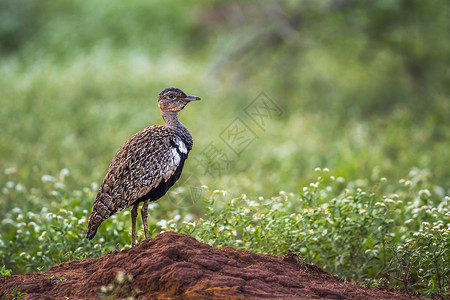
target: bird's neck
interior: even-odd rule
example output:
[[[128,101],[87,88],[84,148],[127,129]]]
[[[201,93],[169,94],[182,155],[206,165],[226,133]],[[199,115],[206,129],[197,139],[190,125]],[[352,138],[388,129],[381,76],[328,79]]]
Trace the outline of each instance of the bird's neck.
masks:
[[[165,111],[161,110],[161,114],[166,124],[166,127],[171,129],[184,140],[189,151],[192,147],[193,142],[192,137],[189,132],[187,128],[178,120],[178,112],[172,111]]]
[[[161,114],[166,124],[166,127],[176,130],[177,129],[184,126],[178,119],[178,112],[174,111],[169,111],[161,110]]]

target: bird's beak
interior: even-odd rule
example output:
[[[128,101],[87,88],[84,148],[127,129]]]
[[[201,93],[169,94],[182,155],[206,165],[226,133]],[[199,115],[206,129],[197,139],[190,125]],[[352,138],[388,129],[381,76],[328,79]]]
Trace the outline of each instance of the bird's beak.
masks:
[[[200,100],[200,97],[195,96],[191,96],[190,95],[186,96],[183,100],[190,102],[191,101],[195,101]]]

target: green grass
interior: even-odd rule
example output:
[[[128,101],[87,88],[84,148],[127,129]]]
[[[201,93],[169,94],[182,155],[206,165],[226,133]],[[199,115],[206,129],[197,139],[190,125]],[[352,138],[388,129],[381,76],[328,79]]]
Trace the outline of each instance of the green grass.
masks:
[[[432,3],[420,1],[390,1],[345,5],[303,3],[233,4],[221,1],[211,3],[171,1],[162,7],[157,1],[138,1],[131,5],[117,1],[91,3],[42,1],[38,3],[0,1],[0,263],[14,273],[41,270],[63,260],[98,256],[130,244],[129,211],[115,215],[102,225],[94,242],[85,241],[86,222],[98,187],[114,154],[131,135],[148,125],[162,124],[155,97],[165,87],[176,86],[203,99],[189,105],[179,116],[194,136],[194,146],[179,182],[164,198],[152,205],[149,220],[154,234],[167,229],[190,233],[197,238],[216,246],[229,245],[267,253],[285,254],[288,249],[300,253],[305,259],[347,279],[364,281],[368,285],[393,285],[430,295],[448,290],[448,248],[448,197],[450,193],[450,114],[448,64],[450,45],[446,36],[448,4],[443,0]],[[223,139],[237,117],[257,136],[238,156]],[[264,118],[264,126],[258,126],[245,111],[263,91],[281,111],[272,117]],[[318,181],[314,168],[330,168],[331,172],[320,171]],[[203,165],[210,150],[216,159]]]

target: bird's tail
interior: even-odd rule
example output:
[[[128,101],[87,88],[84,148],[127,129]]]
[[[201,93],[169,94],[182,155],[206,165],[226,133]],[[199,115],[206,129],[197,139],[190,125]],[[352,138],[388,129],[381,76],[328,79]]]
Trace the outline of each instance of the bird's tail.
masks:
[[[93,211],[90,216],[89,221],[88,228],[86,236],[87,239],[92,240],[96,234],[97,230],[97,229],[103,220],[97,213]]]
[[[94,202],[91,214],[89,220],[87,233],[86,238],[90,240],[95,236],[98,228],[103,221],[116,212],[113,206],[109,195],[105,194],[100,191],[97,196]]]

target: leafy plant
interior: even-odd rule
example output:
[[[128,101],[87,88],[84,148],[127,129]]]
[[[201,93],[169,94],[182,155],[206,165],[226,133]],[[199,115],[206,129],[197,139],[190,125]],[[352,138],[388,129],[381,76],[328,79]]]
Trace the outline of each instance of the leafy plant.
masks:
[[[6,268],[7,267],[3,266],[0,271],[0,276],[8,276],[8,278],[11,274],[11,270],[10,269],[6,269]]]
[[[6,296],[6,299],[18,299],[22,297],[23,296],[27,295],[27,293],[23,293],[19,291],[17,287],[12,287],[11,290],[12,293],[4,295]]]

